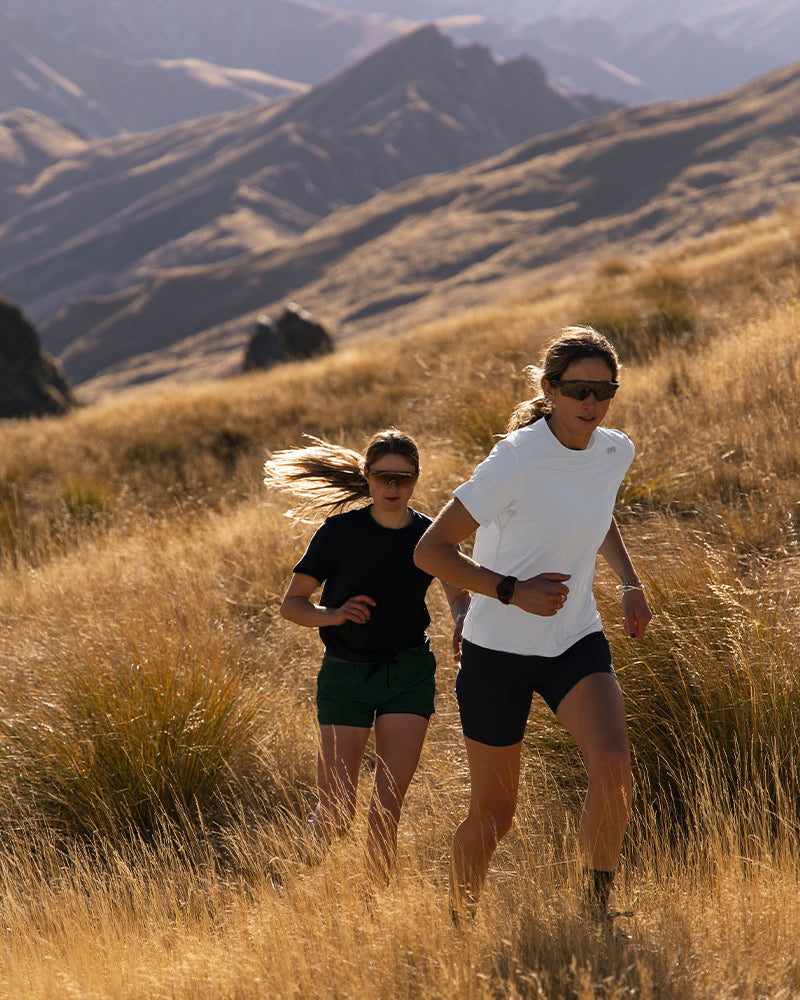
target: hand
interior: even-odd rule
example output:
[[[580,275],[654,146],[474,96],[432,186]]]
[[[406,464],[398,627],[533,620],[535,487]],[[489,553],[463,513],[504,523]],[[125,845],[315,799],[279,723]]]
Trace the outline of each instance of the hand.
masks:
[[[569,593],[569,589],[564,582],[570,579],[570,574],[554,573],[543,573],[532,578],[517,582],[511,603],[529,613],[547,617],[554,616],[563,606]]]
[[[457,664],[460,659],[460,653],[463,627],[466,616],[466,611],[457,617],[455,623],[452,642],[454,660]]]
[[[645,633],[647,627],[652,617],[645,595],[642,590],[627,590],[622,596],[621,601],[624,628],[627,636],[631,638],[641,638]]]
[[[370,606],[375,606],[376,602],[370,597],[366,595],[359,595],[351,598],[338,608],[328,608],[328,613],[331,618],[330,625],[341,625],[348,621],[361,625],[370,619]]]

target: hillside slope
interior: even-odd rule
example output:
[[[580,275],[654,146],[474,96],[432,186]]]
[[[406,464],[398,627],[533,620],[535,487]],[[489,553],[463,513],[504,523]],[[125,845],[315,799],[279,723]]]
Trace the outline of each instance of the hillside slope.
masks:
[[[116,385],[177,372],[208,371],[208,356],[216,352],[218,373],[234,370],[244,331],[254,313],[269,309],[290,295],[315,312],[342,337],[400,330],[579,269],[591,255],[632,252],[708,231],[735,216],[757,215],[800,198],[800,64],[713,99],[621,111],[527,143],[491,160],[451,173],[425,177],[380,195],[360,207],[338,211],[289,244],[211,266],[170,270],[94,305],[95,317],[87,317],[88,304],[72,306],[43,328],[43,337],[77,383],[113,371]]]

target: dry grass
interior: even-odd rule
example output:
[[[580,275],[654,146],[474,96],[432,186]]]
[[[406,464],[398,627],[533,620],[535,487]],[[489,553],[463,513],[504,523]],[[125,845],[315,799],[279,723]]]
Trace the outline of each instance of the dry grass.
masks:
[[[0,804],[3,944],[0,948],[0,997],[165,998],[390,996],[416,998],[751,998],[800,996],[798,889],[800,686],[796,680],[800,594],[797,304],[791,216],[738,225],[662,259],[603,261],[594,274],[385,342],[363,342],[322,361],[167,393],[157,388],[56,419],[0,427]],[[558,325],[587,320],[603,298],[631,318],[629,352],[611,421],[632,435],[639,453],[621,493],[619,517],[657,614],[645,642],[632,644],[622,636],[612,582],[601,564],[596,588],[626,696],[635,751],[636,803],[615,904],[625,911],[612,935],[600,935],[578,919],[576,819],[583,777],[576,754],[544,712],[536,709],[529,729],[519,821],[500,849],[475,926],[458,933],[446,913],[446,871],[450,836],[467,803],[468,783],[455,706],[447,611],[440,591],[432,590],[432,640],[439,663],[437,710],[401,828],[398,876],[386,890],[370,890],[363,872],[363,808],[355,831],[315,869],[301,864],[297,833],[314,798],[314,681],[320,648],[315,633],[288,625],[276,614],[281,593],[311,529],[293,527],[282,515],[283,499],[263,494],[259,469],[267,451],[299,443],[306,432],[359,447],[375,428],[392,423],[418,435],[424,458],[417,505],[433,513],[491,444],[524,388],[519,373]],[[666,290],[691,306],[691,320],[674,336],[651,326],[652,306]]]

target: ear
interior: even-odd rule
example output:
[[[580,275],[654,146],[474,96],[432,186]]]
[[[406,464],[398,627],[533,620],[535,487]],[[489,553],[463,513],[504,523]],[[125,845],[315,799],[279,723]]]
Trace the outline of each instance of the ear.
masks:
[[[547,400],[552,403],[555,397],[555,391],[550,382],[546,377],[542,377],[541,382],[542,392]]]

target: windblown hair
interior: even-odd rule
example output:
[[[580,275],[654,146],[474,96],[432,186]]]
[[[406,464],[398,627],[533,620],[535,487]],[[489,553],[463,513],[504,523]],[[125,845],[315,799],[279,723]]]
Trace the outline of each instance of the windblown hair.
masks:
[[[560,379],[572,362],[586,358],[600,358],[607,363],[612,373],[612,379],[616,381],[621,366],[615,349],[607,339],[589,326],[573,326],[564,328],[559,336],[548,344],[539,366],[526,366],[525,371],[532,389],[539,392],[533,398],[519,403],[512,413],[507,426],[507,433],[533,423],[549,415],[551,411],[551,404],[542,391],[542,379]]]
[[[413,438],[392,428],[377,433],[371,438],[363,455],[351,449],[306,435],[314,444],[308,447],[290,449],[274,453],[264,464],[264,486],[287,492],[299,502],[285,514],[296,520],[313,521],[370,498],[368,482],[365,477],[372,463],[385,454],[400,454],[407,458],[419,473],[419,450]]]

